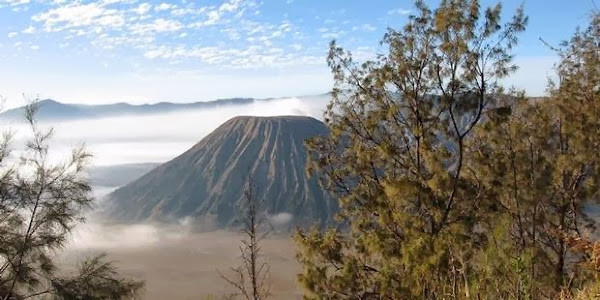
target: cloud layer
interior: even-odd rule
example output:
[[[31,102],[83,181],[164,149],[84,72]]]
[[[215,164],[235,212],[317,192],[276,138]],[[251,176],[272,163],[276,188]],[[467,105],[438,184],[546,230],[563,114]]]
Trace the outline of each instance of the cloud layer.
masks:
[[[53,127],[55,132],[53,143],[52,152],[57,159],[64,156],[70,148],[84,142],[88,149],[94,156],[93,165],[109,165],[129,163],[154,162],[165,162],[184,152],[220,125],[232,117],[240,115],[266,116],[285,115],[298,115],[311,116],[319,119],[328,100],[328,96],[314,96],[316,97],[284,98],[267,101],[256,101],[251,104],[226,106],[212,109],[196,110],[181,112],[142,116],[125,116],[113,118],[60,122],[49,124],[39,124],[45,128]],[[22,125],[14,125],[11,129],[17,133],[17,146],[28,134],[28,129]]]
[[[33,10],[26,26],[8,34],[8,38],[35,34],[62,40],[62,48],[76,48],[89,53],[88,44],[99,50],[120,52],[120,56],[126,53],[174,65],[193,58],[195,64],[212,65],[236,69],[295,66],[324,65],[323,57],[328,40],[346,32],[336,28],[321,33],[322,41],[308,40],[313,33],[306,27],[304,18],[293,20],[285,14],[276,18],[263,16],[263,2],[254,0],[225,0],[214,2],[178,1],[166,2],[131,0],[70,1],[66,0],[41,0],[35,6],[27,0],[1,0],[0,5],[11,7],[14,12]],[[377,27],[366,23],[352,25],[357,29],[371,33]],[[330,25],[337,22],[329,17],[323,22]]]

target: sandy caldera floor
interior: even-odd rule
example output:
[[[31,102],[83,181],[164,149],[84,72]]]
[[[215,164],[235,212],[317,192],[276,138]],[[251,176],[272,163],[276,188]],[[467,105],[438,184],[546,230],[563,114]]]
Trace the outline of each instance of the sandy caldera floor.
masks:
[[[203,233],[190,232],[180,228],[160,229],[149,225],[115,226],[110,227],[88,224],[75,232],[73,241],[59,257],[59,260],[66,270],[70,270],[82,259],[95,253],[106,252],[109,259],[115,262],[122,274],[136,278],[145,280],[146,284],[143,299],[205,299],[208,295],[219,296],[230,294],[233,290],[220,276],[218,271],[230,275],[230,268],[239,265],[239,250],[240,240],[243,236],[239,233],[222,231]],[[301,299],[301,291],[295,280],[300,268],[294,257],[295,245],[289,236],[272,236],[262,242],[265,260],[270,263],[273,299]]]

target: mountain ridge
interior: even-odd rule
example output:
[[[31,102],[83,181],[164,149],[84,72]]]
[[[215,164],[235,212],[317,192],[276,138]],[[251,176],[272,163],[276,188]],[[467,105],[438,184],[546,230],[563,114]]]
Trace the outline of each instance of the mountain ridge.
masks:
[[[131,115],[148,115],[179,111],[189,109],[213,108],[221,106],[250,104],[255,101],[262,101],[261,99],[245,98],[231,98],[229,99],[220,99],[203,102],[182,103],[162,102],[151,104],[142,104],[138,105],[122,102],[110,104],[91,105],[85,104],[68,104],[49,99],[42,100],[38,102],[39,108],[37,116],[39,121],[74,120],[81,119],[113,117]],[[24,111],[24,107],[22,106],[0,113],[0,120],[15,121],[19,121],[23,119]]]
[[[324,94],[294,97],[270,98],[246,98],[242,97],[230,98],[224,98],[208,101],[200,101],[184,103],[168,102],[163,102],[139,104],[132,104],[124,102],[119,102],[108,104],[80,104],[64,103],[51,99],[45,99],[38,102],[39,108],[37,116],[38,120],[43,121],[71,120],[86,119],[94,118],[94,119],[132,115],[148,115],[180,111],[192,109],[206,109],[215,108],[223,106],[232,106],[250,104],[256,102],[266,102],[280,99],[293,98],[319,97],[329,95],[326,93]],[[13,108],[0,113],[0,121],[24,121],[24,106]]]

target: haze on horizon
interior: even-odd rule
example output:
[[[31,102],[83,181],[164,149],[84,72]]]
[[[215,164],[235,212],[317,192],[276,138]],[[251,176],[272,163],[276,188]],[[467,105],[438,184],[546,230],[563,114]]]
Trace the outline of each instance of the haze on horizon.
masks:
[[[266,101],[255,101],[249,104],[237,105],[227,105],[219,107],[204,109],[196,109],[139,116],[130,115],[93,119],[45,121],[39,123],[41,128],[54,128],[54,138],[52,142],[51,155],[57,161],[65,157],[74,146],[85,144],[86,148],[93,156],[92,162],[94,166],[104,166],[147,162],[162,163],[171,159],[187,150],[220,125],[229,119],[239,115],[262,116],[294,115],[309,116],[321,120],[323,111],[330,98],[325,95],[299,98],[283,98]],[[30,136],[30,129],[24,124],[14,123],[6,126],[16,134],[15,144],[19,146],[26,137]]]

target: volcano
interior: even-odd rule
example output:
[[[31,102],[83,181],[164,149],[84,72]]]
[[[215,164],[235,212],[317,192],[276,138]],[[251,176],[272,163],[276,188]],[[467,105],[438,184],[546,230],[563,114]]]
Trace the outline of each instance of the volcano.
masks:
[[[327,135],[328,131],[323,123],[313,118],[296,116],[260,117],[240,116],[227,121],[187,151],[172,160],[157,167],[143,176],[111,193],[106,199],[108,216],[114,220],[127,223],[150,221],[167,222],[190,218],[206,224],[211,223],[219,227],[231,227],[240,217],[240,200],[244,197],[244,185],[250,177],[255,187],[255,197],[261,201],[261,206],[272,221],[289,223],[295,225],[324,224],[333,219],[337,206],[326,191],[319,186],[317,178],[309,178],[305,171],[307,155],[303,142],[313,137]]]

